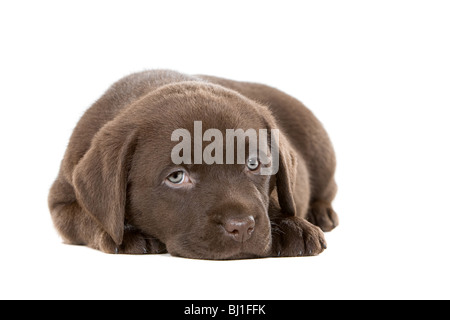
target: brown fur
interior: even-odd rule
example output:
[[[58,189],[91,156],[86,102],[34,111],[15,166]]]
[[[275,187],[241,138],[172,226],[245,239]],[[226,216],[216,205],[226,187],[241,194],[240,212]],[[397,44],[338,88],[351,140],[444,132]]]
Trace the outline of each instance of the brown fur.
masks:
[[[330,231],[338,225],[338,219],[330,204],[336,195],[336,185],[334,181],[335,159],[334,152],[327,134],[320,123],[306,107],[295,99],[278,90],[264,85],[232,81],[208,76],[190,76],[170,71],[157,70],[133,74],[117,82],[85,113],[73,133],[58,176],[50,192],[49,205],[54,224],[66,243],[86,245],[109,253],[124,253],[135,254],[168,252],[178,256],[206,259],[230,259],[275,256],[298,256],[319,254],[327,247],[322,231]],[[242,165],[190,165],[186,166],[199,183],[189,190],[172,190],[162,183],[173,165],[170,158],[171,150],[177,143],[170,140],[174,129],[185,128],[193,134],[193,122],[202,120],[204,130],[215,127],[225,133],[226,129],[280,129],[280,171],[274,176],[249,175],[243,172]],[[235,241],[224,234],[223,226],[228,221],[244,221],[251,215],[255,230],[247,241]]]

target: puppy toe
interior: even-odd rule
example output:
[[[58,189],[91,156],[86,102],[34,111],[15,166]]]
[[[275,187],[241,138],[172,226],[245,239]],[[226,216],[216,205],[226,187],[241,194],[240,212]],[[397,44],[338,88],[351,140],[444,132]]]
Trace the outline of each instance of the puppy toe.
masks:
[[[160,254],[167,253],[167,249],[164,243],[160,242],[158,239],[154,238],[147,238],[146,241],[146,249],[148,254]]]
[[[127,254],[133,254],[137,255],[144,254],[159,254],[167,252],[165,245],[157,239],[146,235],[137,230],[131,230],[126,232],[124,236],[123,243],[120,248],[120,253]]]
[[[304,233],[305,251],[305,255],[310,256],[314,256],[319,254],[323,252],[326,248],[327,247],[324,235],[322,231],[317,227],[312,225],[308,231]]]
[[[110,236],[105,232],[100,232],[96,237],[95,243],[91,246],[92,248],[100,250],[103,252],[111,254],[118,254],[119,252],[119,248]]]

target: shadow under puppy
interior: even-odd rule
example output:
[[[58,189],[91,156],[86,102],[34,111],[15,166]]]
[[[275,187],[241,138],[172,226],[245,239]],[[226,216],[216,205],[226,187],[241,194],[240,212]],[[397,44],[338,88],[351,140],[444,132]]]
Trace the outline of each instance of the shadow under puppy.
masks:
[[[61,166],[59,175],[50,191],[49,205],[54,224],[65,242],[69,244],[84,245],[109,253],[139,254],[168,253],[177,256],[202,259],[234,259],[279,256],[307,256],[320,254],[327,247],[322,231],[330,231],[338,225],[338,218],[331,205],[337,190],[334,177],[336,163],[333,149],[327,134],[320,123],[308,109],[297,100],[276,89],[260,84],[246,83],[205,76],[190,76],[171,71],[157,70],[133,74],[118,81],[88,110],[75,128]],[[274,175],[259,175],[261,165],[257,159],[247,159],[246,164],[174,164],[171,157],[172,150],[179,143],[171,139],[174,130],[184,128],[194,137],[194,121],[201,121],[203,130],[214,128],[226,135],[226,129],[279,129],[279,171]]]

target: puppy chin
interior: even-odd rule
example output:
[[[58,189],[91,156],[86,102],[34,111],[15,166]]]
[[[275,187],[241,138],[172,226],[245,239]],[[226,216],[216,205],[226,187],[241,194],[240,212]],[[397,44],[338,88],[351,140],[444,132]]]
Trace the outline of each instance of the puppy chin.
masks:
[[[191,259],[200,260],[234,260],[253,259],[265,257],[265,255],[258,255],[258,254],[238,252],[234,253],[223,253],[211,251],[209,252],[199,252],[189,251],[191,252],[186,251],[182,253],[174,251],[176,252],[169,252],[172,256]]]
[[[170,245],[170,241],[167,245],[168,252],[173,256],[201,260],[230,260],[253,259],[266,257],[270,256],[271,246],[271,237],[268,237],[262,246],[255,247],[255,245],[245,243],[238,246],[230,246],[227,248],[218,248],[198,246],[186,246],[186,243],[182,246],[175,244]]]

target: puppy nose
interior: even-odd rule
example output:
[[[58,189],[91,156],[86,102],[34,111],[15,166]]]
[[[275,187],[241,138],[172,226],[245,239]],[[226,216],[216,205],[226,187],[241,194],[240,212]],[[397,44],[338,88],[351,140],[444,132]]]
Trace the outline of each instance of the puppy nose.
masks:
[[[255,221],[253,216],[247,216],[249,217],[242,218],[236,219],[238,218],[231,218],[225,221],[224,227],[229,236],[231,236],[235,241],[240,242],[244,242],[248,240],[252,236],[254,229],[255,225]]]

